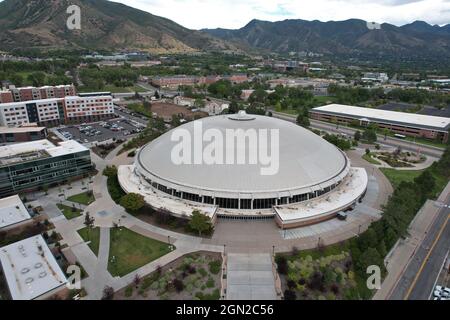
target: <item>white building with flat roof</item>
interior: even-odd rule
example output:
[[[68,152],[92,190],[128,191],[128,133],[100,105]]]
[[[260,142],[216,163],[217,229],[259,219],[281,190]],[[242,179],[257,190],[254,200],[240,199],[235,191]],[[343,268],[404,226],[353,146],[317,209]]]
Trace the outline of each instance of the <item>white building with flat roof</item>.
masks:
[[[0,248],[0,260],[1,264],[11,296],[13,300],[22,300],[47,299],[65,289],[68,282],[65,275],[61,269],[42,236],[38,235]]]
[[[325,106],[314,108],[310,111],[312,119],[323,121],[337,121],[342,124],[357,121],[362,125],[376,124],[380,129],[387,129],[397,134],[420,137],[431,139],[435,139],[444,142],[448,142],[448,133],[450,129],[450,118],[444,117],[426,115],[369,108],[337,104],[331,104]]]
[[[28,211],[24,205],[22,201],[18,195],[12,196],[0,199],[0,231],[5,231],[23,224],[30,222],[32,219]]]

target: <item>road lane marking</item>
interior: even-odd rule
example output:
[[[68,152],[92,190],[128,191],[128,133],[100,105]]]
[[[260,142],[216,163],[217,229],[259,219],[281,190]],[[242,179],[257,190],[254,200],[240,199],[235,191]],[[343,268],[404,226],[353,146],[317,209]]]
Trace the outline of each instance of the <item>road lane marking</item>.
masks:
[[[449,220],[450,216],[450,215],[447,215],[447,220],[446,218],[445,222],[440,229],[439,232],[432,245],[431,248],[423,261],[415,277],[404,298],[404,300],[408,300],[409,297],[413,289],[427,262],[434,248],[441,236]]]

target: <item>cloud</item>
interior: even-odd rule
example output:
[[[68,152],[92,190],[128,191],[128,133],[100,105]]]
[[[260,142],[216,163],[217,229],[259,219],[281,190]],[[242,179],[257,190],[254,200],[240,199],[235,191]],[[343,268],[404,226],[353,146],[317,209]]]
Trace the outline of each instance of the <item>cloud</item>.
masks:
[[[240,28],[253,19],[273,21],[288,19],[298,19],[327,21],[332,20],[343,20],[351,18],[359,18],[367,21],[386,22],[398,25],[402,25],[418,20],[423,20],[433,24],[447,24],[450,20],[450,0],[444,0],[303,0],[114,0],[149,12],[153,14],[168,18],[186,27],[194,29],[209,28]]]

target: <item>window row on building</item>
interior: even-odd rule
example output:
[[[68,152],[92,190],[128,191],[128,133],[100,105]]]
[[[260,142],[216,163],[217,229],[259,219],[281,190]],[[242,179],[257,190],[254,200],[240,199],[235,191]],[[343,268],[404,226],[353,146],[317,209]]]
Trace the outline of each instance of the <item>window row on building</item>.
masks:
[[[0,157],[0,198],[6,196],[34,190],[45,187],[50,187],[62,182],[75,178],[85,176],[91,172],[93,167],[91,162],[90,151],[74,141],[67,141],[71,145],[63,146],[52,146],[47,150],[30,151],[24,152],[21,149],[17,155],[11,155]],[[30,148],[42,146],[41,142],[46,140],[41,140],[32,145],[35,142],[29,142],[24,144],[30,144]],[[54,149],[61,149],[53,154]],[[14,150],[14,145],[12,145],[10,150]],[[74,151],[74,147],[79,149]]]
[[[65,123],[73,123],[82,121],[95,121],[114,116],[114,106],[112,96],[90,97],[78,97],[70,96],[70,97],[39,100],[34,100],[23,102],[6,103],[0,104],[0,126],[8,126],[6,127],[19,126],[34,123],[38,123],[42,125],[55,125]]]
[[[153,181],[153,182],[146,178],[146,181],[154,188],[175,198],[183,199],[183,200],[205,204],[217,205],[219,208],[230,209],[259,210],[257,209],[271,209],[273,206],[300,203],[306,201],[325,195],[335,189],[341,182],[336,183],[316,191],[302,194],[298,194],[291,197],[270,198],[254,199],[248,199],[228,198],[205,196],[197,194],[179,191],[158,183]]]
[[[8,90],[0,91],[0,103],[24,102],[25,101],[37,100],[57,98],[63,98],[67,96],[76,96],[76,87],[72,84],[70,85],[47,86],[39,87],[21,87],[17,88],[11,85]]]

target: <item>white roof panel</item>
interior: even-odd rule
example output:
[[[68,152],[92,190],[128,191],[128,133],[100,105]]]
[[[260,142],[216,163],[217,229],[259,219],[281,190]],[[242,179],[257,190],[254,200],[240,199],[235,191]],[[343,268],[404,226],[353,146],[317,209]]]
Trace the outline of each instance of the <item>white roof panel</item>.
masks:
[[[15,195],[1,199],[0,200],[0,230],[3,228],[31,219],[31,216],[18,195]]]
[[[67,283],[67,279],[58,264],[56,260],[42,236],[38,235],[0,248],[0,260],[6,279],[13,300],[33,300]]]
[[[369,108],[337,104],[331,104],[325,106],[314,108],[313,111],[326,112],[351,116],[359,118],[367,118],[376,120],[381,122],[384,121],[400,123],[406,126],[410,125],[420,127],[418,128],[429,127],[443,130],[447,130],[450,126],[450,118],[433,116],[418,114],[384,110]]]

